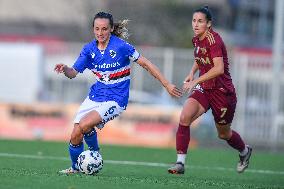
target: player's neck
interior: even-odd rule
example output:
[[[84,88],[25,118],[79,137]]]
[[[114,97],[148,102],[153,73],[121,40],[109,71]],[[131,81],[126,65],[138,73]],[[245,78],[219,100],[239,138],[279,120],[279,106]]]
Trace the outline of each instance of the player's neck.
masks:
[[[108,44],[109,40],[106,42],[102,43],[98,43],[98,48],[99,50],[103,50],[106,49],[106,48]]]
[[[201,41],[202,40],[206,37],[207,33],[209,30],[206,30],[204,33],[199,36],[199,40]]]

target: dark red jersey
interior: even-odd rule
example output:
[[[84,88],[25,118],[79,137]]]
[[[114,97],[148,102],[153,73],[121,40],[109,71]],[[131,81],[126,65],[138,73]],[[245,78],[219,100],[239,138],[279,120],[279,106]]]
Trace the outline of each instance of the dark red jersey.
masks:
[[[200,76],[204,74],[210,70],[214,65],[213,62],[213,58],[216,57],[223,57],[224,69],[224,74],[221,75],[217,77],[206,81],[200,84],[201,85],[203,89],[212,89],[223,88],[231,92],[235,91],[229,71],[229,66],[227,52],[225,45],[222,39],[219,34],[210,29],[207,33],[206,37],[202,40],[198,40],[200,39],[196,36],[195,38],[194,36],[192,40],[194,47],[194,56],[199,68],[199,74]]]

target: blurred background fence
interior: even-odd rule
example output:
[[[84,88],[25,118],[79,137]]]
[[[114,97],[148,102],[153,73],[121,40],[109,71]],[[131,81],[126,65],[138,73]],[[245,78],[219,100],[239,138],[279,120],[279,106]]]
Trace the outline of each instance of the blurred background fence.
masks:
[[[117,19],[129,18],[134,21],[130,23],[131,36],[129,42],[135,45],[138,51],[153,62],[164,74],[171,81],[180,87],[185,77],[190,70],[193,62],[193,53],[191,47],[191,14],[193,7],[197,8],[205,3],[210,6],[215,17],[214,26],[222,35],[227,46],[232,77],[237,90],[238,102],[233,127],[252,145],[273,150],[284,150],[284,101],[281,97],[284,93],[284,75],[278,74],[276,83],[272,48],[274,12],[275,1],[258,0],[248,1],[228,1],[224,0],[204,1],[129,1],[125,0],[105,1],[86,1],[78,3],[77,1],[43,1],[29,0],[25,1],[25,7],[17,12],[10,11],[21,1],[11,0],[0,0],[0,67],[2,72],[0,76],[0,138],[25,138],[29,139],[66,140],[72,128],[72,120],[78,106],[86,96],[90,86],[95,81],[92,73],[87,71],[72,80],[66,78],[53,72],[54,64],[62,62],[71,66],[76,59],[84,43],[92,39],[90,23],[95,12],[99,10],[111,11]],[[131,75],[132,79],[131,84],[130,105],[125,113],[101,132],[102,141],[107,143],[123,143],[129,138],[128,144],[134,144],[160,146],[174,146],[175,138],[175,132],[179,114],[187,95],[180,99],[171,99],[161,85],[144,70],[133,62]],[[193,124],[193,136],[192,145],[207,145],[218,144],[213,119],[209,111]],[[278,61],[280,66],[278,71],[282,72],[283,56]],[[273,84],[277,83],[277,94],[275,99]],[[145,139],[151,142],[144,143]],[[249,20],[249,24],[245,20]]]

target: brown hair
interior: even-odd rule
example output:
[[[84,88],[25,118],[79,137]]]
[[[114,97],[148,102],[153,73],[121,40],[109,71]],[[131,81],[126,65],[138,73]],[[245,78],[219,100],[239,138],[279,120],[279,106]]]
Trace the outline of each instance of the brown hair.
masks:
[[[113,30],[112,34],[117,36],[118,37],[127,39],[129,36],[127,26],[129,21],[128,19],[121,21],[117,22],[119,23],[114,23],[113,18],[113,16],[109,13],[104,12],[100,12],[96,14],[93,20],[93,26],[94,28],[94,23],[95,19],[100,18],[105,18],[109,20],[111,28],[113,28]]]
[[[211,11],[210,11],[208,6],[204,6],[204,7],[199,8],[194,11],[194,13],[199,12],[203,13],[204,14],[205,14],[207,22],[210,21],[212,21],[212,16]]]

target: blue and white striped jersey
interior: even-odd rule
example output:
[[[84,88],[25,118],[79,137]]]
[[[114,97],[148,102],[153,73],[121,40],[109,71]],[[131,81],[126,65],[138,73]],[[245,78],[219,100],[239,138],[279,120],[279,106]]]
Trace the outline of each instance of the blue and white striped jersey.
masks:
[[[139,58],[140,54],[136,51],[134,47],[125,41],[119,38],[114,35],[111,35],[110,40],[104,52],[102,52],[97,48],[97,44],[96,39],[84,46],[78,58],[74,64],[73,67],[75,70],[81,73],[86,69],[90,70],[95,74],[96,81],[90,88],[89,98],[94,101],[100,102],[109,101],[115,101],[122,107],[126,107],[128,103],[130,83],[130,60],[135,61]]]

